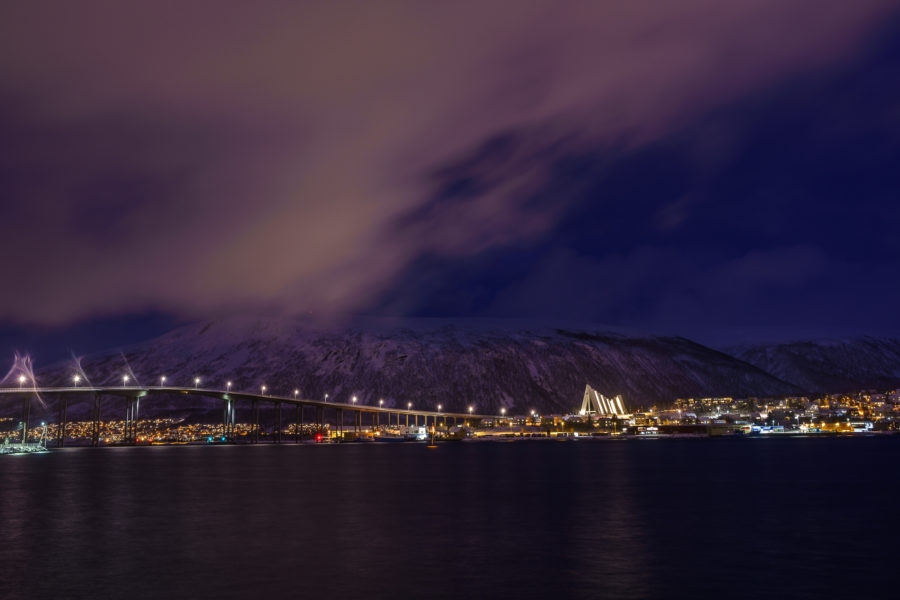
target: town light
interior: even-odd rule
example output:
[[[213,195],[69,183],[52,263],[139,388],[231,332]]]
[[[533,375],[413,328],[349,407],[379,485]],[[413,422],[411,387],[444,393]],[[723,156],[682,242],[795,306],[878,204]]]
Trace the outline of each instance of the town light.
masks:
[[[199,377],[195,377],[194,381],[195,385],[195,389],[197,386],[198,388],[200,383],[200,379]]]
[[[468,411],[471,414],[472,413],[474,409],[473,406],[469,406]]]
[[[437,407],[438,412],[440,412],[442,408],[442,405],[440,404],[438,404]]]
[[[501,415],[505,415],[506,409],[505,407],[501,407],[500,411]]]

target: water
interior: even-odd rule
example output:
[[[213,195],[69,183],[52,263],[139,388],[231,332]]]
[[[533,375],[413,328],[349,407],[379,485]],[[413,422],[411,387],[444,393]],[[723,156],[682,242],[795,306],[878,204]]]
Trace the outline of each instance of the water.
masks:
[[[891,597],[896,559],[899,437],[810,439],[700,439],[581,442],[448,443],[431,450],[419,444],[302,445],[69,449],[36,456],[0,457],[0,598],[251,598],[274,594],[290,597],[528,598],[661,597]]]

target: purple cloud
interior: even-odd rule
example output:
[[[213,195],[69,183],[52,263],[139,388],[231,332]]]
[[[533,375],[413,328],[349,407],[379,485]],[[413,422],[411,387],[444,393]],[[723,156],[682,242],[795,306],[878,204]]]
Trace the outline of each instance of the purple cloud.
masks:
[[[146,2],[8,3],[0,11],[7,30],[0,42],[0,204],[0,247],[9,293],[0,295],[0,317],[52,325],[99,314],[158,309],[188,316],[262,305],[290,311],[336,312],[362,310],[422,253],[464,256],[538,235],[552,226],[566,203],[565,194],[535,209],[528,196],[548,181],[545,162],[529,159],[563,145],[568,148],[606,143],[629,149],[656,140],[692,117],[776,80],[845,59],[897,2],[865,0],[852,3],[797,0],[571,3],[529,0],[521,2],[435,3],[334,3]],[[476,188],[453,203],[435,203],[445,172],[500,135],[524,131],[541,144],[516,146],[506,163],[486,165]],[[676,227],[685,207],[660,217],[662,227]]]

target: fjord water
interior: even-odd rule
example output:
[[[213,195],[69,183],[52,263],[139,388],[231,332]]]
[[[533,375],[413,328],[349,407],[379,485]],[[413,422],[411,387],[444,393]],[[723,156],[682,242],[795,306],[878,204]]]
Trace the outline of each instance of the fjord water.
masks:
[[[433,449],[419,444],[300,445],[66,449],[42,455],[0,457],[0,598],[251,598],[274,594],[286,597],[530,598],[655,597],[889,597],[896,564],[899,437],[813,439],[692,439],[556,442],[547,441],[447,443]]]

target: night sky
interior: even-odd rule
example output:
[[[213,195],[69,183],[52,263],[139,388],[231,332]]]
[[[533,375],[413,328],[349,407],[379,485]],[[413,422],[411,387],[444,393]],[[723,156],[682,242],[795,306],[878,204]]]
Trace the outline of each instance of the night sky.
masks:
[[[238,313],[419,316],[563,319],[684,335],[709,343],[862,333],[896,335],[900,327],[900,2],[873,0],[707,0],[595,2],[522,1],[434,2],[30,2],[0,4],[0,242],[3,290],[0,299],[0,352],[31,351],[38,362],[140,340],[190,320]]]

